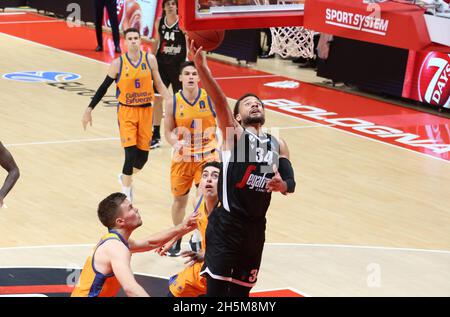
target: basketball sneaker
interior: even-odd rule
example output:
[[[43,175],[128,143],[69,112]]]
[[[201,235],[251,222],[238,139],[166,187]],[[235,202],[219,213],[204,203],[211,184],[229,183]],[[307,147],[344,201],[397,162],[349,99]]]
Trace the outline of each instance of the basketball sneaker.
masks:
[[[122,193],[124,193],[127,197],[130,202],[133,202],[133,188],[132,186],[128,187],[125,187],[123,184],[122,178],[123,174],[121,172],[118,176],[118,181],[120,184],[122,189]]]
[[[192,235],[189,241],[189,244],[191,251],[195,252],[199,252],[201,249],[201,242],[199,241],[193,241],[193,237]]]
[[[161,145],[161,139],[157,138],[155,138],[151,140],[150,148],[152,149],[159,148]]]
[[[168,252],[168,254],[167,255],[171,257],[176,257],[180,256],[181,252],[181,240],[183,239],[179,239],[172,247]]]

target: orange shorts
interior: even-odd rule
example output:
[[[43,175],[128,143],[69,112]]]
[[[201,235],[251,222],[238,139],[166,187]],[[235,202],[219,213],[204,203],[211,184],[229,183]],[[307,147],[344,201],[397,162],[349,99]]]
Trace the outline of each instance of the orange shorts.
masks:
[[[203,262],[196,262],[194,265],[186,267],[183,271],[171,278],[169,288],[170,292],[176,297],[197,297],[206,294],[206,279],[200,275],[201,269],[203,265]]]
[[[152,134],[152,125],[153,107],[137,107],[119,105],[118,110],[118,118],[121,142],[122,147],[137,146],[140,150],[149,151]]]
[[[184,160],[173,159],[171,165],[171,188],[172,194],[176,197],[183,196],[187,194],[192,186],[193,182],[196,186],[200,183],[202,172],[203,167],[207,162],[214,161],[218,161],[219,155],[217,151],[216,151],[206,156],[199,161],[194,161],[194,159],[190,162],[182,161]]]

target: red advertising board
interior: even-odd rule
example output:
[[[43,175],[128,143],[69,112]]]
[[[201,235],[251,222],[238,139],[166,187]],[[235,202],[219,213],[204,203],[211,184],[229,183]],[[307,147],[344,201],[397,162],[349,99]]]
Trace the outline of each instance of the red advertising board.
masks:
[[[306,0],[305,7],[304,25],[306,28],[321,32],[362,41],[372,42],[384,45],[415,50],[419,51],[431,43],[424,17],[425,10],[419,6],[398,2],[391,1],[372,3],[362,0]]]
[[[408,98],[430,104],[434,106],[450,108],[450,53],[434,52],[422,52],[410,51],[409,54],[402,96]]]

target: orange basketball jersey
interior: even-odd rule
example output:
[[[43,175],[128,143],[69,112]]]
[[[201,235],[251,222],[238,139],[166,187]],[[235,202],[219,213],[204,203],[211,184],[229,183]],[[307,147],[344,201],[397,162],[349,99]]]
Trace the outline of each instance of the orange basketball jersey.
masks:
[[[120,104],[130,106],[140,106],[152,103],[154,100],[154,95],[153,80],[150,65],[148,59],[148,53],[140,51],[140,59],[136,65],[132,63],[127,54],[123,54],[120,58],[120,69],[116,80],[117,88],[117,92],[116,96]]]
[[[199,154],[213,151],[217,147],[216,130],[217,127],[215,117],[216,115],[213,108],[211,100],[204,89],[200,89],[196,100],[191,104],[185,97],[182,90],[175,94],[173,98],[173,114],[176,127],[178,128],[182,127],[182,129],[178,129],[178,138],[183,140],[183,130],[190,133],[190,142],[183,150],[184,153],[188,152],[191,154]]]
[[[95,248],[93,253],[87,260],[80,276],[78,284],[72,292],[71,297],[115,297],[122,287],[113,273],[105,275],[99,272],[95,269],[94,260],[96,249],[105,242],[112,239],[118,240],[124,243],[128,247],[127,243],[120,234],[113,230],[110,230],[109,233],[103,236]]]
[[[202,238],[201,249],[202,249],[204,253],[206,249],[206,230],[208,222],[208,215],[206,211],[205,205],[204,196],[202,195],[199,200],[195,209],[194,212],[199,214],[199,216],[197,220],[197,226]]]
[[[180,273],[170,278],[169,283],[169,291],[176,297],[197,297],[206,293],[206,279],[200,275],[203,264],[203,262],[197,262],[192,265],[188,266]],[[208,222],[208,215],[205,209],[205,205],[204,196],[201,196],[194,211],[194,213],[200,214],[197,220],[198,230],[200,231],[202,238],[202,243],[201,243],[203,252],[205,252],[206,245],[205,240],[205,235]]]

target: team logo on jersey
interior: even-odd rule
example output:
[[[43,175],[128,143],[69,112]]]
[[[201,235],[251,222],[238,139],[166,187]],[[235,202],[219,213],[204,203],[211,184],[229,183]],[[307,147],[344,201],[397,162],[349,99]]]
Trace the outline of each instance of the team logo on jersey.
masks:
[[[82,77],[80,75],[73,73],[65,72],[43,71],[28,71],[26,72],[17,72],[5,74],[4,73],[3,78],[10,80],[22,82],[39,83],[54,83],[74,81]]]
[[[199,103],[200,110],[201,109],[205,109],[206,107],[205,103],[202,99]]]
[[[146,64],[144,63],[142,63],[142,67],[141,65],[142,70],[146,70],[147,68]]]
[[[266,188],[267,184],[267,182],[271,180],[265,176],[267,175],[265,174],[261,176],[252,173],[257,169],[257,166],[253,165],[249,165],[242,179],[239,183],[236,184],[236,188],[241,189],[242,189],[247,186],[248,186],[249,189],[258,191],[262,192],[266,192],[267,190]]]

